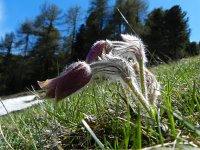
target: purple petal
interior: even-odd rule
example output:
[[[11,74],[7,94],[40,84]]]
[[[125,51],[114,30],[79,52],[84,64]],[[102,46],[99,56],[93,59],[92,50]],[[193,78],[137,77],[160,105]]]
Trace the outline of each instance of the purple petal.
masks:
[[[60,100],[74,93],[86,85],[90,80],[92,76],[91,69],[89,65],[84,62],[78,62],[69,66],[61,75],[56,78],[52,79],[42,82],[38,82],[38,83],[41,88],[45,88],[48,89],[46,96],[47,94],[47,96],[55,98],[56,100]]]
[[[56,88],[56,84],[57,80],[56,82],[57,78],[52,78],[54,79],[48,79],[45,81],[38,81],[38,86],[39,84],[40,88],[49,89],[55,89]]]
[[[68,72],[67,73],[67,74],[62,76],[62,77],[58,82],[56,88],[55,94],[55,98],[58,100],[68,96],[73,93],[77,91],[86,85],[90,80],[92,76],[91,70],[89,66],[85,63],[84,62],[80,62],[75,68]]]
[[[110,42],[109,44],[107,41],[101,40],[102,41],[98,41],[95,43],[93,45],[86,58],[86,62],[90,64],[91,63],[99,57],[97,56],[101,56],[104,51],[107,55],[111,50],[110,48],[111,48]]]

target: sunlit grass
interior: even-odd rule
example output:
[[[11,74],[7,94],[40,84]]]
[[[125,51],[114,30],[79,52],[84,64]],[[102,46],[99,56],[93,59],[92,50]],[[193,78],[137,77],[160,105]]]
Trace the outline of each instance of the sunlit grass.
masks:
[[[134,113],[126,103],[126,97],[119,83],[102,82],[103,79],[94,80],[90,85],[78,93],[73,95],[61,102],[57,103],[52,100],[47,100],[42,104],[26,110],[6,116],[0,118],[1,132],[4,136],[0,136],[0,149],[42,149],[61,148],[65,149],[80,148],[90,149],[99,148],[98,144],[87,131],[82,123],[82,119],[84,119],[105,148],[116,149],[135,149],[155,146],[160,144],[167,145],[172,147],[177,143],[181,144],[183,142],[192,146],[200,146],[200,92],[200,57],[184,59],[177,63],[168,64],[164,64],[157,67],[151,68],[151,71],[156,74],[157,78],[162,85],[161,92],[162,93],[158,100],[160,104],[155,122],[143,116],[140,109],[137,110],[138,115]]]

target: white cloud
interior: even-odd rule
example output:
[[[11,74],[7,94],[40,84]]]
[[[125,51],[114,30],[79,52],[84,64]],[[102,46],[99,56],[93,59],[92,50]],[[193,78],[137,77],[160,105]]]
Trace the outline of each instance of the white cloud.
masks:
[[[3,20],[3,16],[4,18],[3,13],[4,9],[3,8],[3,0],[0,0],[0,22],[4,21]]]
[[[3,0],[0,0],[0,39],[3,35],[4,37],[5,32],[4,25],[3,20],[4,22],[4,13]]]

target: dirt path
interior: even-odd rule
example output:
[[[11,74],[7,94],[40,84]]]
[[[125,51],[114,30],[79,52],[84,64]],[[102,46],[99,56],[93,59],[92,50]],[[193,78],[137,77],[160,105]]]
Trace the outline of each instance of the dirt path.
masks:
[[[25,96],[14,98],[7,99],[5,100],[1,100],[0,103],[0,116],[2,116],[12,112],[21,110],[32,106],[40,103],[44,101],[42,100],[41,100],[35,95],[28,95],[30,96]]]

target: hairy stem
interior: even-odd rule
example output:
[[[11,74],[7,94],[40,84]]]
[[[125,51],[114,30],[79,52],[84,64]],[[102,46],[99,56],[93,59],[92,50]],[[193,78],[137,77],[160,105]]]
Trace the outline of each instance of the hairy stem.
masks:
[[[139,62],[139,66],[140,76],[140,80],[142,93],[146,99],[147,99],[147,98],[146,83],[144,69],[144,63],[143,59],[140,59]]]
[[[153,114],[153,112],[150,105],[149,104],[149,103],[145,98],[138,90],[132,82],[131,80],[127,78],[125,81],[130,88],[136,96],[142,105],[145,109],[149,115],[150,116],[154,115]]]

